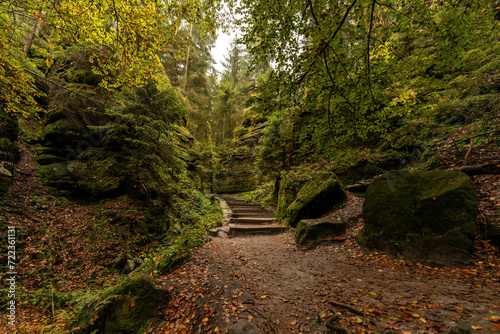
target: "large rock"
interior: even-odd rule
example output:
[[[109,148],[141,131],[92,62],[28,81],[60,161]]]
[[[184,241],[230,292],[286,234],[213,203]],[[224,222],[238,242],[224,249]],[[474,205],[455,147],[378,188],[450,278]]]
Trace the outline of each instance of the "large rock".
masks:
[[[342,184],[335,174],[321,174],[316,176],[302,187],[298,193],[296,198],[290,205],[287,210],[290,225],[295,227],[300,220],[306,218],[318,218],[327,212],[333,209],[335,205],[340,204],[345,201],[347,197]]]
[[[99,297],[81,310],[72,326],[71,334],[84,334],[97,333],[101,334],[128,333],[143,333],[149,319],[153,317],[156,310],[159,306],[167,305],[170,300],[170,293],[165,289],[161,288],[157,288],[153,278],[147,275],[140,273],[136,273],[131,276],[126,278],[122,283],[107,290]]]
[[[489,313],[481,315],[476,316],[469,319],[466,322],[459,324],[451,329],[448,334],[465,334],[484,333],[482,334],[496,333],[500,332],[500,312],[496,312],[494,313]]]
[[[239,193],[254,190],[259,186],[259,174],[255,165],[255,148],[259,140],[262,136],[262,130],[266,125],[263,123],[244,130],[245,133],[239,136],[237,145],[234,150],[226,151],[222,156],[222,161],[224,161],[224,167],[222,171],[216,175],[216,192],[221,193]]]
[[[494,211],[492,215],[487,217],[487,225],[486,238],[491,241],[492,244],[500,248],[500,207],[497,207],[495,211]]]
[[[0,196],[4,195],[7,191],[10,184],[11,184],[12,178],[12,173],[4,166],[8,164],[9,163],[2,161],[0,161]]]
[[[320,240],[338,236],[344,234],[346,230],[346,223],[341,221],[324,219],[312,220],[304,220],[299,221],[295,233],[295,239],[297,244],[302,245],[313,245],[319,242]]]
[[[359,242],[367,246],[405,255],[419,259],[444,260],[455,257],[459,260],[467,257],[476,234],[475,220],[478,213],[478,202],[472,180],[466,175],[460,172],[452,171],[409,172],[405,171],[392,171],[371,183],[367,190],[363,208],[363,217],[366,222]]]

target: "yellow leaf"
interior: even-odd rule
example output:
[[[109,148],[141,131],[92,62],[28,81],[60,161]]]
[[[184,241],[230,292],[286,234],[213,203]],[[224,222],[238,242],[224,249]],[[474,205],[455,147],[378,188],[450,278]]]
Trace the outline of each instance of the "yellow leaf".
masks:
[[[472,325],[471,328],[475,330],[479,330],[483,329],[483,327],[479,325]]]
[[[358,317],[356,320],[356,323],[360,324],[363,323],[363,320]]]
[[[202,320],[203,323],[208,322],[208,318],[205,318],[203,319]]]
[[[420,320],[421,322],[425,324],[426,322],[426,320],[425,319],[421,317]]]
[[[268,296],[264,295],[259,298],[263,299],[268,298],[266,297]]]

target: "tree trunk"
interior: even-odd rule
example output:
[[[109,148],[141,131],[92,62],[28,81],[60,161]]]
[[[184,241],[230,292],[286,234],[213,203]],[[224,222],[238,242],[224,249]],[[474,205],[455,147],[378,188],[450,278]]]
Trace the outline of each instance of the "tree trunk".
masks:
[[[32,28],[29,34],[23,50],[25,54],[28,54],[30,50],[37,32],[39,23],[39,18],[41,15],[41,7],[38,12],[38,17],[34,18],[33,21]]]
[[[188,45],[187,54],[185,68],[184,80],[183,87],[183,91],[187,90],[186,89],[188,73],[189,56],[190,50],[190,44]],[[190,34],[189,32],[190,40],[192,36],[193,26],[191,23],[190,28]],[[191,44],[191,41],[190,42]]]

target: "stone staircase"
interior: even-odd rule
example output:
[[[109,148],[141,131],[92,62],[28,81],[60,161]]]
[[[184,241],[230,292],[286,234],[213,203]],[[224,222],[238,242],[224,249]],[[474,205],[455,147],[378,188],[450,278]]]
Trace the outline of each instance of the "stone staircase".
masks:
[[[219,198],[223,199],[231,210],[231,214],[228,224],[228,236],[256,235],[281,233],[287,230],[287,227],[276,225],[275,222],[275,217],[273,213],[258,205],[245,203],[244,201],[228,195],[220,195]]]

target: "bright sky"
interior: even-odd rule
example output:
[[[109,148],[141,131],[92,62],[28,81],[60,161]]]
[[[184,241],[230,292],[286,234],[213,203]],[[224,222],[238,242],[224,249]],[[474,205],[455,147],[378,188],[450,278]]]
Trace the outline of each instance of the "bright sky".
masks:
[[[223,68],[222,62],[224,61],[224,57],[227,56],[231,38],[232,37],[228,35],[221,31],[220,31],[217,38],[215,46],[211,51],[211,53],[214,59],[215,63],[214,67],[217,71],[222,72]]]

